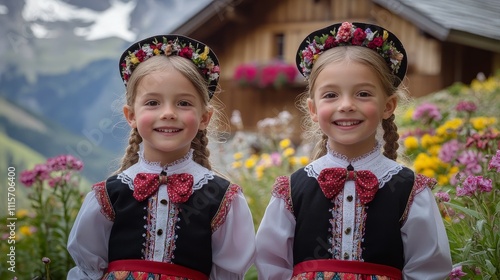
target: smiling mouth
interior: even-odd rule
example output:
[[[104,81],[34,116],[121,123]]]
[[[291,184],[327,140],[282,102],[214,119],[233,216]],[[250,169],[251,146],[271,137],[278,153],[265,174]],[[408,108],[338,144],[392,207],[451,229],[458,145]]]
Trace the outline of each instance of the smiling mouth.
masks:
[[[156,129],[154,130],[160,132],[165,133],[173,133],[181,131],[181,129]]]
[[[341,126],[350,126],[357,125],[363,122],[361,121],[336,121],[332,122],[336,125]]]

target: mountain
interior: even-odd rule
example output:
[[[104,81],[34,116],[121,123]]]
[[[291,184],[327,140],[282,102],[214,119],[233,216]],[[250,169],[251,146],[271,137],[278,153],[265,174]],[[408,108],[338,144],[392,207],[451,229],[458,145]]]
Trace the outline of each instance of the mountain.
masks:
[[[114,162],[121,156],[95,144],[99,135],[96,131],[89,133],[87,138],[71,133],[61,126],[40,115],[34,114],[1,97],[0,99],[0,129],[2,156],[1,163],[7,167],[11,166],[15,167],[19,175],[21,171],[27,168],[32,168],[35,164],[44,163],[46,158],[53,157],[62,154],[70,154],[81,159],[84,163],[83,176],[93,182],[102,180],[115,169]]]
[[[0,135],[4,146],[1,159],[4,164],[18,164],[21,169],[43,159],[63,153],[69,153],[82,159],[85,165],[83,174],[90,181],[101,180],[113,170],[117,159],[121,157],[127,142],[129,128],[122,116],[125,89],[119,75],[118,60],[122,52],[135,40],[156,34],[167,33],[211,1],[209,0],[34,0],[0,0],[0,36],[5,39],[0,40],[0,115]]]

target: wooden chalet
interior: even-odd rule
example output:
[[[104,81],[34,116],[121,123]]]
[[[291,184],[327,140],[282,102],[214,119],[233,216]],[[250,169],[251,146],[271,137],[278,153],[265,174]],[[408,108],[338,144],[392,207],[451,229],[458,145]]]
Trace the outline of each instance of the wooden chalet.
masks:
[[[284,109],[297,116],[295,123],[299,127],[299,112],[295,105],[297,95],[306,90],[302,76],[298,75],[295,83],[283,88],[242,86],[233,79],[234,72],[241,65],[247,63],[256,63],[265,64],[277,59],[294,65],[297,48],[302,39],[313,31],[336,22],[347,21],[371,22],[382,26],[396,34],[405,46],[409,59],[408,79],[407,84],[412,95],[416,97],[425,95],[444,88],[456,82],[470,83],[480,71],[488,76],[500,67],[500,2],[495,0],[302,0],[214,0],[170,33],[188,35],[206,43],[214,50],[218,57],[221,65],[221,75],[220,84],[223,91],[217,96],[224,104],[226,114],[230,116],[233,110],[240,110],[246,130],[255,130],[256,123],[264,118],[273,117]]]

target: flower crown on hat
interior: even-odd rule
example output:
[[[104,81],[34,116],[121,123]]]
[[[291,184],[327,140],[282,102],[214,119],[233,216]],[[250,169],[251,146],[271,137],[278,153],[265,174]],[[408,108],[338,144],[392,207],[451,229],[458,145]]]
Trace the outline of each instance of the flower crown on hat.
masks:
[[[385,60],[391,72],[400,79],[394,83],[397,87],[403,79],[406,73],[407,63],[406,53],[402,44],[395,35],[379,26],[371,24],[342,22],[332,25],[313,32],[304,39],[299,47],[296,60],[297,68],[306,79],[308,79],[314,64],[321,53],[329,49],[340,46],[359,46],[366,47],[375,51]]]
[[[159,35],[147,38],[135,43],[128,48],[122,55],[119,62],[120,73],[123,81],[126,86],[132,73],[139,64],[154,56],[163,55],[170,56],[175,55],[189,59],[194,63],[208,83],[209,97],[212,97],[216,89],[220,74],[220,70],[218,60],[215,54],[205,44],[185,36],[177,35]]]

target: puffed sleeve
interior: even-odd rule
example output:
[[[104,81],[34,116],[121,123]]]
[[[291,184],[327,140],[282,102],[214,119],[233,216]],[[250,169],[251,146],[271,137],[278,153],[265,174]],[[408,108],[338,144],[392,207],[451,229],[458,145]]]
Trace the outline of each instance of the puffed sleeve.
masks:
[[[244,279],[245,274],[253,263],[255,255],[255,231],[252,216],[246,200],[240,188],[233,188],[234,196],[229,193],[230,197],[226,195],[225,199],[229,199],[229,208],[224,222],[212,233],[212,244],[213,262],[210,279],[224,279],[231,280]]]
[[[273,194],[268,205],[256,235],[256,258],[255,263],[258,273],[258,280],[290,279],[293,272],[293,251],[294,231],[296,224],[295,218],[291,210],[288,181],[286,177],[282,177],[277,179],[273,189]]]
[[[433,194],[431,189],[426,187],[422,191],[415,195],[413,202],[409,211],[408,217],[404,225],[401,230],[406,262],[403,271],[403,279],[408,280],[418,279],[439,280],[446,279],[452,269],[452,263],[448,239],[444,225]]]
[[[108,265],[108,242],[113,222],[107,219],[101,212],[101,207],[96,198],[95,191],[91,191],[87,195],[76,218],[75,222],[70,233],[67,246],[68,251],[76,263],[76,267],[72,268],[68,273],[67,280],[73,280],[100,279]]]

